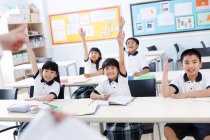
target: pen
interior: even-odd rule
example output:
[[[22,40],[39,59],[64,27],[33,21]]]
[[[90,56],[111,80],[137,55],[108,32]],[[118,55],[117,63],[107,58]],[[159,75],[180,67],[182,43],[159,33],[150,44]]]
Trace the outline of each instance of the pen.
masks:
[[[54,109],[58,108],[58,106],[53,105],[46,102],[43,102],[43,104],[45,104],[49,106]]]
[[[93,99],[88,105],[91,105],[94,101]]]

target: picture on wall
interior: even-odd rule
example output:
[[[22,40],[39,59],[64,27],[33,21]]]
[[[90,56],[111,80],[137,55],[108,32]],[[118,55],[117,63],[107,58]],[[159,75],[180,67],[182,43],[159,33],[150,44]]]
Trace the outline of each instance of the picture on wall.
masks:
[[[169,0],[165,1],[159,0],[161,1],[157,1],[142,3],[138,3],[132,4],[130,5],[131,15],[131,20],[132,26],[133,36],[141,36],[154,35],[174,33],[187,32],[193,31],[208,30],[210,29],[210,0]]]

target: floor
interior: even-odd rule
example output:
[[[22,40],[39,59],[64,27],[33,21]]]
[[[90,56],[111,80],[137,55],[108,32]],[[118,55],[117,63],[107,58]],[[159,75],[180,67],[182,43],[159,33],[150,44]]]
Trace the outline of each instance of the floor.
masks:
[[[5,131],[7,132],[0,133],[0,140],[13,140],[13,131],[15,130],[11,130],[9,131]],[[28,98],[27,90],[25,89],[26,90],[22,89],[24,90],[19,91],[18,98],[21,99]],[[141,140],[152,140],[151,134],[145,134],[144,136],[143,134]],[[158,130],[156,126],[155,125],[154,133],[154,137],[155,139],[153,140],[160,140],[159,137],[158,133],[157,129]],[[163,134],[163,128],[164,124],[161,123],[160,125],[161,135],[161,140],[166,140]],[[10,122],[0,122],[0,125],[13,125],[16,123]],[[99,125],[95,123],[92,123],[91,126],[92,127],[95,129],[99,130]],[[69,98],[69,90],[67,87],[65,90],[65,98]],[[192,138],[186,138],[183,140],[195,140]],[[73,88],[72,92],[74,90]]]

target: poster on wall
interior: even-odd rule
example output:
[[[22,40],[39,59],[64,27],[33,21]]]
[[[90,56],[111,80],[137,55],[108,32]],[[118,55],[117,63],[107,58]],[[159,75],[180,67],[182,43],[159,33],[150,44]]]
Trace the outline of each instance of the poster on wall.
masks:
[[[114,7],[110,7],[97,9],[67,13],[52,15],[50,15],[50,18],[51,32],[53,44],[58,44],[69,43],[80,42],[81,38],[78,33],[79,29],[82,28],[85,30],[86,34],[86,39],[87,41],[91,41],[109,39],[113,39],[117,37],[118,29],[118,19],[120,15],[119,9],[119,5]]]
[[[133,36],[140,36],[155,35],[172,33],[187,32],[192,31],[209,30],[210,28],[210,0],[170,0],[164,1],[160,0],[162,1],[157,1],[151,2],[132,4],[130,5],[131,13],[131,20],[132,26]]]

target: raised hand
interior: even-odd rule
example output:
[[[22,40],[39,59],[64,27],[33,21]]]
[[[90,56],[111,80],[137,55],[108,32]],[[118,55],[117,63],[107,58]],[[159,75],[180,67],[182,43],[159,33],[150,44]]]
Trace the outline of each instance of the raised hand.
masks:
[[[79,30],[79,34],[83,40],[84,38],[85,40],[86,34],[86,32],[82,29],[84,28],[80,28]]]
[[[125,33],[123,31],[119,31],[117,38],[118,43],[119,47],[123,47],[123,45],[125,37]]]
[[[164,59],[163,72],[168,72],[170,68],[168,62],[168,57],[166,55]]]
[[[123,17],[121,15],[118,20],[119,24],[119,30],[122,30],[125,23],[125,21]]]

